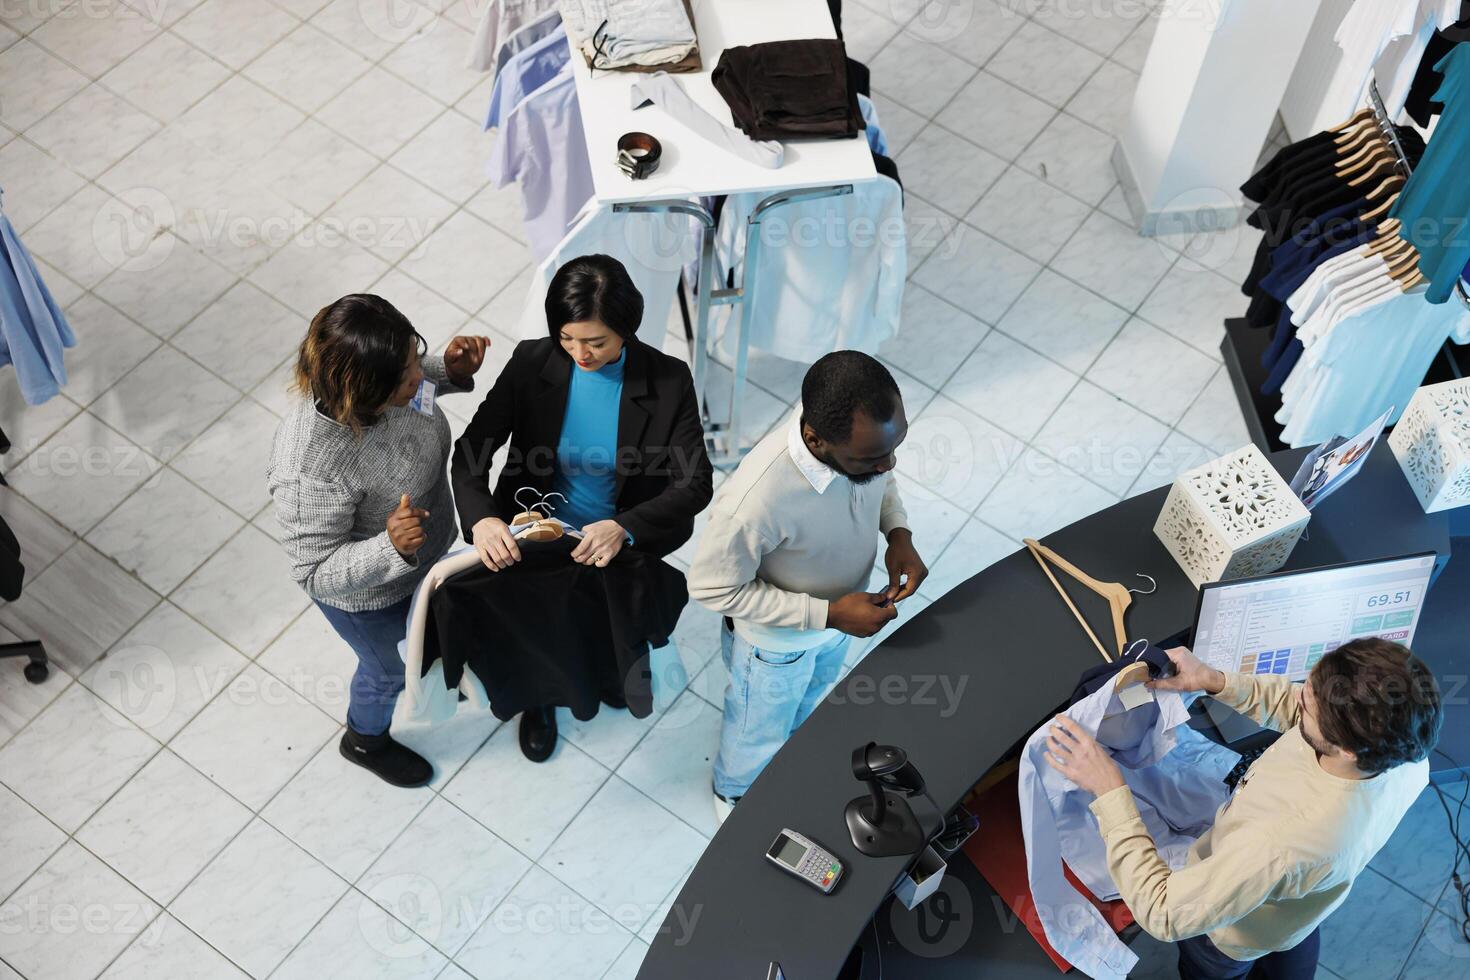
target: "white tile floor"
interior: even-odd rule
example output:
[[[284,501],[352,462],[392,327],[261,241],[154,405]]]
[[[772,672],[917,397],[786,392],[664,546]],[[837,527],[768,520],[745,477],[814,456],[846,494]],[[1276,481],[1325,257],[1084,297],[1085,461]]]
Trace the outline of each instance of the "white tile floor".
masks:
[[[371,978],[632,977],[671,897],[714,830],[707,792],[723,687],[714,619],[690,607],[652,719],[609,712],[585,725],[564,717],[562,748],[544,767],[523,762],[512,726],[469,715],[439,729],[402,734],[439,766],[430,789],[392,792],[336,756],[353,658],[287,577],[261,477],[272,431],[286,404],[283,369],[308,315],[337,294],[371,288],[402,307],[436,346],[462,330],[494,337],[493,372],[509,348],[529,265],[515,191],[488,188],[481,169],[491,142],[477,130],[487,82],[459,68],[477,13],[469,0],[14,0],[0,4],[0,172],[6,207],[79,335],[64,396],[28,409],[8,372],[0,376],[0,417],[13,441],[0,510],[24,542],[30,579],[23,599],[0,607],[0,638],[41,635],[56,660],[51,679],[37,688],[0,669],[0,921],[0,975],[39,979],[177,977]],[[1154,24],[1137,2],[1078,18],[1083,5],[1033,0],[1023,4],[848,0],[848,47],[872,66],[876,101],[906,182],[912,270],[902,335],[881,351],[900,380],[913,424],[901,474],[932,576],[904,618],[1013,547],[1246,441],[1217,352],[1222,318],[1242,305],[1234,286],[1255,245],[1249,232],[1153,243],[1131,234],[1108,158]],[[1403,965],[1420,930],[1437,938],[1409,963],[1428,977],[1451,955],[1446,917],[1429,911],[1443,882],[1396,866],[1411,931],[1393,967]],[[755,431],[785,416],[802,368],[760,358],[747,404]],[[444,400],[457,432],[474,407]]]

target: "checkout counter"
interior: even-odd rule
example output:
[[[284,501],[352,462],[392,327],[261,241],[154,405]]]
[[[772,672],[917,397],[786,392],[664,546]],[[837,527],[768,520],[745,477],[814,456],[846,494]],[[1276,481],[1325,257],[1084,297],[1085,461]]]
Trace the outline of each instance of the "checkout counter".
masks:
[[[852,751],[868,741],[900,746],[923,774],[935,803],[946,810],[958,804],[976,781],[1065,705],[1080,673],[1100,662],[1098,653],[1029,553],[1024,548],[973,576],[904,625],[853,669],[772,761],[713,839],[677,897],[638,974],[638,980],[763,980],[774,962],[787,980],[829,980],[846,975],[868,980],[881,977],[999,977],[1008,980],[1054,980],[1062,974],[963,856],[953,858],[937,895],[911,912],[889,895],[911,858],[865,856],[852,846],[843,807],[864,789],[853,777]],[[1285,568],[1298,569],[1433,551],[1440,565],[1422,613],[1413,649],[1435,672],[1449,701],[1453,677],[1469,675],[1470,554],[1452,564],[1449,514],[1424,514],[1385,441],[1380,441],[1357,476],[1318,507]],[[1136,597],[1126,616],[1129,636],[1163,640],[1192,627],[1198,592],[1152,532],[1168,486],[1120,502],[1043,539],[1043,543],[1102,581],[1136,583],[1136,572],[1154,577],[1158,591]],[[827,895],[772,866],[764,854],[783,827],[808,836],[838,857],[846,869],[840,886]],[[1447,711],[1441,747],[1463,762],[1470,761],[1470,711],[1462,695]],[[1105,603],[1075,586],[1070,590],[1100,636],[1111,636]],[[1272,455],[1272,464],[1289,480],[1305,449]],[[1435,770],[1449,766],[1435,755]]]

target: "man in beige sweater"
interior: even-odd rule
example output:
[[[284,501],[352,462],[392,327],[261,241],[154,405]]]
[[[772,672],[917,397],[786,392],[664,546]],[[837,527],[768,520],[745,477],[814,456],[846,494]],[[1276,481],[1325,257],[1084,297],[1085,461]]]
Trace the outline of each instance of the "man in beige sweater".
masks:
[[[1179,673],[1149,685],[1159,689],[1204,692],[1283,735],[1253,763],[1181,869],[1173,872],[1159,855],[1113,759],[1071,720],[1058,717],[1048,742],[1048,762],[1095,798],[1091,806],[1105,843],[1109,869],[1121,897],[1143,929],[1160,940],[1178,942],[1183,980],[1225,980],[1247,976],[1257,964],[1270,980],[1311,980],[1316,972],[1320,923],[1346,899],[1354,880],[1387,840],[1428,781],[1428,755],[1436,744],[1443,717],[1437,686],[1428,668],[1401,645],[1374,638],[1352,640],[1322,658],[1303,685],[1268,675],[1226,674],[1208,667],[1182,647],[1167,651]]]
[[[915,550],[893,474],[896,450],[908,431],[899,389],[890,373],[873,357],[854,351],[837,351],[818,360],[803,378],[801,411],[758,443],[717,493],[687,580],[691,597],[723,617],[722,655],[729,672],[720,747],[714,766],[715,810],[720,821],[837,679],[851,636],[871,637],[897,615],[895,605],[915,592],[928,572]],[[888,588],[868,593],[880,533],[887,539]]]

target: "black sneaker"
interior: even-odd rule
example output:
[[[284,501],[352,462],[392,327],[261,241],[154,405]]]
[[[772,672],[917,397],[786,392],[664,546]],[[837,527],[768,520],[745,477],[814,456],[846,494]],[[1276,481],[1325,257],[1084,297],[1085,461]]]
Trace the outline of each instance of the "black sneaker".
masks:
[[[539,708],[529,709],[522,713],[519,728],[519,742],[523,753],[528,760],[539,763],[547,760],[553,753],[557,739],[557,721],[554,707],[544,706]]]
[[[433,779],[433,767],[429,762],[412,750],[395,741],[386,733],[374,736],[363,735],[347,727],[339,743],[339,750],[343,757],[375,774],[389,784],[404,788],[413,788],[426,785]]]

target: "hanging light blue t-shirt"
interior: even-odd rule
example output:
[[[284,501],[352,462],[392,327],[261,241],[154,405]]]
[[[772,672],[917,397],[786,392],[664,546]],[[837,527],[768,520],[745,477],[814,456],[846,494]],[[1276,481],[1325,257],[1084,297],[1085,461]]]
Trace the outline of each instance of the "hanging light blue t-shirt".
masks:
[[[566,502],[557,504],[554,516],[579,529],[595,522],[615,517],[616,461],[618,442],[618,424],[627,352],[625,347],[618,360],[595,371],[586,371],[573,364],[567,404],[556,455],[556,473],[552,488],[566,497]]]

